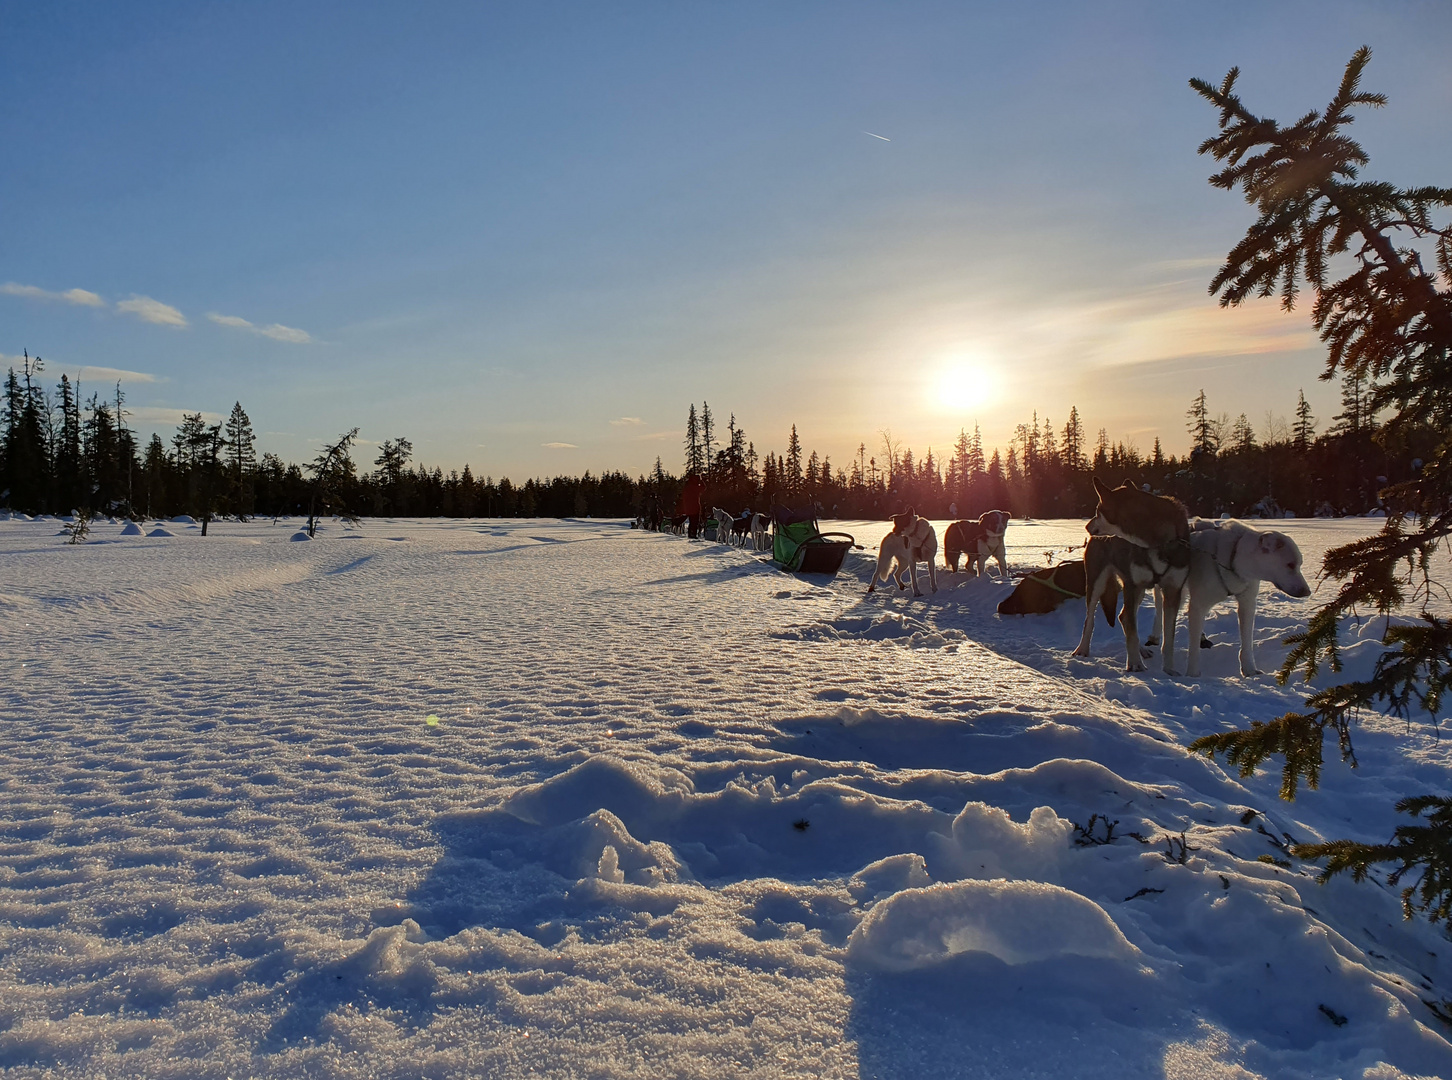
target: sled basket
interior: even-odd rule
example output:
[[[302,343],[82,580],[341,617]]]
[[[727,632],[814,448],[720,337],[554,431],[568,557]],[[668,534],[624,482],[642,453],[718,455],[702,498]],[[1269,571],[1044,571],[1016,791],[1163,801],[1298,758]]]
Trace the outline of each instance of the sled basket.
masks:
[[[846,554],[853,546],[855,540],[850,534],[839,532],[821,533],[814,519],[784,525],[776,522],[773,529],[773,560],[784,569],[791,572],[834,575],[840,570]]]

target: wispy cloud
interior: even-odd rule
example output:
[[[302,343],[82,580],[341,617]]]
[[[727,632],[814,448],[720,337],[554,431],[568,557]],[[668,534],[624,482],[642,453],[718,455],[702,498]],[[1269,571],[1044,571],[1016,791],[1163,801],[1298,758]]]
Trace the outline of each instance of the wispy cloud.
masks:
[[[575,444],[564,442],[546,442],[541,444],[544,448],[555,449],[575,449],[579,447]]]
[[[312,343],[314,340],[308,332],[280,324],[259,325],[239,316],[223,315],[211,311],[206,318],[219,325],[243,330],[275,340],[300,344]]]
[[[608,422],[613,426],[644,426],[644,420],[638,417],[621,417]]]
[[[92,382],[97,381],[110,385],[117,383],[157,383],[163,380],[152,374],[100,366],[91,366],[87,365],[73,371],[66,370],[66,374],[71,375],[79,382]]]
[[[131,415],[131,421],[138,425],[179,426],[186,415],[190,415],[197,411],[177,408],[155,407],[141,407],[127,410]],[[206,423],[219,423],[223,418],[220,414],[202,411],[201,416]]]
[[[179,327],[186,327],[189,323],[179,310],[172,306],[146,296],[133,295],[130,299],[118,302],[115,306],[117,310],[127,314],[131,314],[144,321],[152,324]]]
[[[64,291],[49,291],[36,286],[8,282],[0,286],[0,294],[50,301],[58,301],[81,306],[98,307],[106,307],[105,303],[97,293],[75,287]]]
[[[684,433],[680,431],[659,431],[640,435],[635,437],[634,441],[638,442],[645,441],[657,441],[676,438],[683,437]]]
[[[158,383],[168,381],[152,374],[108,367],[84,365],[77,367],[47,359],[44,372],[58,380],[61,374],[67,375],[72,381],[99,382],[109,385],[117,383]],[[13,356],[0,353],[0,368],[17,367],[23,363],[23,357],[18,355]]]

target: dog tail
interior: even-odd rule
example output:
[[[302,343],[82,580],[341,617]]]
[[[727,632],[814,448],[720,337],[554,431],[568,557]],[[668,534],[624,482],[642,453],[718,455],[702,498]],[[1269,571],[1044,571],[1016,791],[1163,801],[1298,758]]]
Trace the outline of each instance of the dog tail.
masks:
[[[1120,597],[1120,588],[1118,582],[1110,580],[1101,596],[1101,607],[1108,626],[1114,627],[1116,620],[1116,611]]]

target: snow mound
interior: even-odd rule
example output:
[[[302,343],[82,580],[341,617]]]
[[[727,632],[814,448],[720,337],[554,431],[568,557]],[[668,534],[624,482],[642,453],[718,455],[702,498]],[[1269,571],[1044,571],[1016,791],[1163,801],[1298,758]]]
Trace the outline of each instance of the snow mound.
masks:
[[[848,960],[864,968],[888,972],[919,970],[967,952],[989,953],[1010,966],[1069,956],[1080,956],[1134,962],[1140,954],[1101,907],[1078,893],[1044,882],[965,881],[905,890],[876,905],[851,934],[848,943]]]
[[[1051,807],[1041,806],[1034,809],[1026,823],[1015,823],[1006,810],[979,802],[969,802],[953,821],[951,838],[929,833],[928,840],[934,843],[940,872],[972,879],[1012,878],[1053,879],[1058,876],[1060,859],[1069,851],[1072,822],[1060,819]]]
[[[125,536],[137,536],[142,535],[142,529],[133,521],[128,521],[125,526],[120,530],[120,535]]]
[[[195,524],[195,519],[189,515],[183,515],[177,515],[171,519],[172,522],[180,524]]]
[[[289,540],[294,542],[303,541],[309,541],[313,539],[305,530],[299,530],[290,536]]]
[[[149,537],[174,537],[176,534],[159,525],[146,534]]]

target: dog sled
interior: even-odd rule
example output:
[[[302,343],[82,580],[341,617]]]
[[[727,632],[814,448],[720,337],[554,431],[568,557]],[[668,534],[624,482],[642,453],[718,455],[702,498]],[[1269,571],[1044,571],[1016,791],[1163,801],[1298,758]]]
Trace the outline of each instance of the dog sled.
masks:
[[[854,536],[844,532],[821,532],[815,514],[811,510],[796,511],[780,506],[772,508],[773,561],[785,570],[797,573],[835,575],[840,569],[847,553],[855,544]]]

